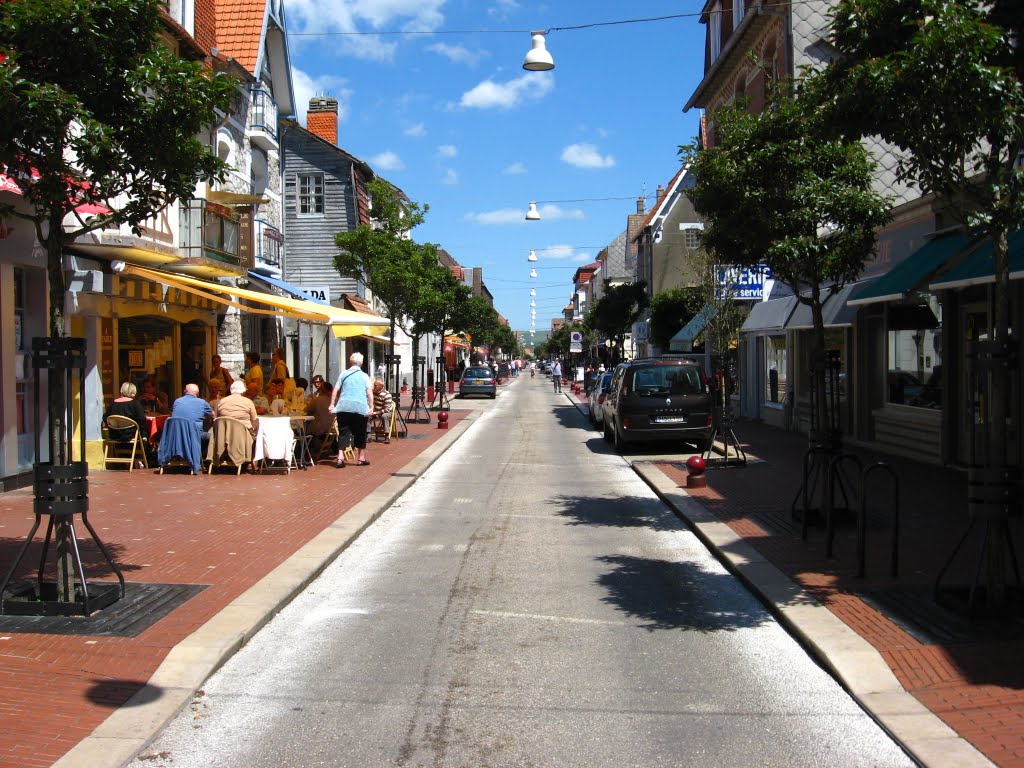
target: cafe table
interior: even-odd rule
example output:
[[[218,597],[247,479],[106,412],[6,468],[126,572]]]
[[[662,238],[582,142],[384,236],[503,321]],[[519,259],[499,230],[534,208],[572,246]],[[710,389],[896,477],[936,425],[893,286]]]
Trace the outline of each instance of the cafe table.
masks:
[[[146,419],[148,430],[149,439],[151,443],[155,440],[156,435],[159,433],[167,419],[170,417],[170,414],[147,414]]]

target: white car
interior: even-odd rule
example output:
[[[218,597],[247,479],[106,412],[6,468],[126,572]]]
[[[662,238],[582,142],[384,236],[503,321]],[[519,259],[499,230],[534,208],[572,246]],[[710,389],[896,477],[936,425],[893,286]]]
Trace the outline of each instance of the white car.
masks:
[[[604,400],[606,392],[612,378],[612,372],[599,373],[594,386],[588,396],[590,419],[592,425],[596,428],[600,429],[603,424],[603,409],[601,406]]]

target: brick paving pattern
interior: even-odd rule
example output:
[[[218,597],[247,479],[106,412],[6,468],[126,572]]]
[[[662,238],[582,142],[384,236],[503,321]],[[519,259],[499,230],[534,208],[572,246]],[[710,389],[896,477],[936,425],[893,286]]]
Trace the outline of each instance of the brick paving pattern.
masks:
[[[336,469],[329,463],[287,474],[197,476],[139,471],[96,471],[90,475],[89,519],[129,582],[210,585],[136,637],[31,634],[0,630],[0,768],[30,768],[50,766],[145,685],[170,650],[294,553],[445,433],[434,422],[409,425],[410,438],[368,444],[369,466]],[[0,562],[5,575],[32,523],[32,490],[25,489],[0,495]],[[89,579],[108,580],[114,578],[82,525],[76,526]],[[31,578],[38,564],[44,525],[19,570],[19,577]],[[451,410],[449,424],[455,425],[468,411]]]

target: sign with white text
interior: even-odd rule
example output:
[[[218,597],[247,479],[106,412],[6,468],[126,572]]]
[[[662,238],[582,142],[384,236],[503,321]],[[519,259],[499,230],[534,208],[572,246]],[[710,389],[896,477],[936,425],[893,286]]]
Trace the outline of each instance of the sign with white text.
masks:
[[[727,298],[738,300],[763,300],[765,282],[773,277],[770,268],[764,265],[753,267],[745,267],[733,265],[717,265],[716,298],[720,299]]]

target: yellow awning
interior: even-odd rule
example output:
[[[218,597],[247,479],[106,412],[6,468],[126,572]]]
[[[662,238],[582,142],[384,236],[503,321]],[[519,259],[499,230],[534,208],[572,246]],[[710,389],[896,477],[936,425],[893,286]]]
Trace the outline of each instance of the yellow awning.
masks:
[[[351,311],[307,300],[289,298],[250,290],[192,277],[144,268],[134,265],[126,265],[122,272],[137,276],[191,293],[228,306],[232,306],[250,313],[289,317],[304,320],[324,323],[331,326],[336,336],[341,337],[373,332],[372,328],[391,325],[388,318]],[[268,306],[273,309],[264,309],[239,303],[234,297],[242,298]]]

